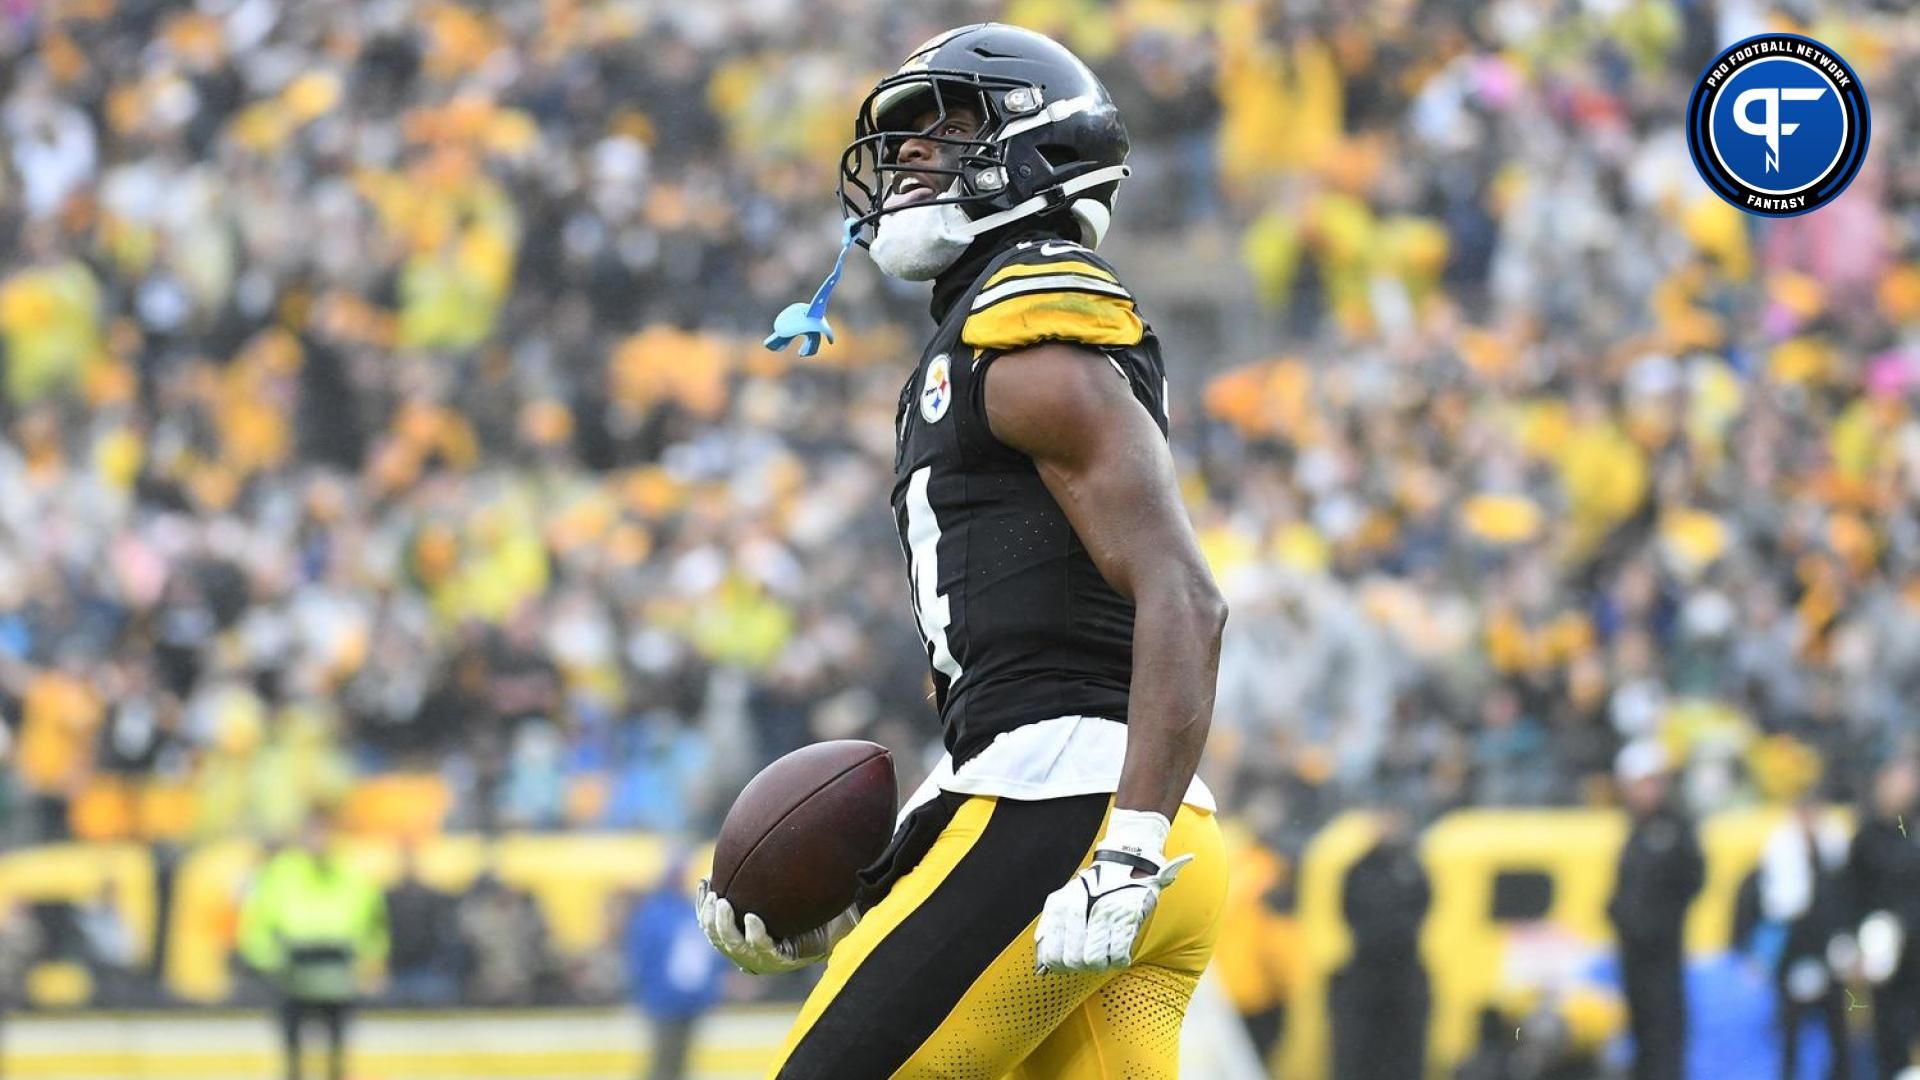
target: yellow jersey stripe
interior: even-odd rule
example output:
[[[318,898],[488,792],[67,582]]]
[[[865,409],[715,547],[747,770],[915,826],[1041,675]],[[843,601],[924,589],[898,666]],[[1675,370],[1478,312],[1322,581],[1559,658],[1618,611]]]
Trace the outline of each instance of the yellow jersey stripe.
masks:
[[[1093,292],[1046,291],[1014,295],[971,314],[962,328],[961,342],[977,350],[1010,350],[1050,340],[1064,341],[1099,346],[1132,346],[1144,338],[1144,326],[1131,300]]]

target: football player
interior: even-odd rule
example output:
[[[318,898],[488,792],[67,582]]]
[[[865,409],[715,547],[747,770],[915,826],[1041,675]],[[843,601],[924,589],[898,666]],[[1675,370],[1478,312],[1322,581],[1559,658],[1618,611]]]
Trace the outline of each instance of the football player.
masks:
[[[713,943],[747,971],[774,972],[828,960],[773,1070],[781,1080],[883,1080],[890,1077],[1175,1078],[1183,1013],[1213,948],[1227,875],[1211,794],[1195,774],[1209,726],[1225,604],[1201,555],[1181,499],[1167,441],[1167,385],[1157,341],[1119,275],[1093,251],[1107,231],[1129,141],[1102,83],[1062,45],[1032,31],[986,23],[952,30],[923,45],[868,95],[843,160],[841,190],[851,232],[888,275],[932,282],[933,335],[900,395],[893,509],[907,561],[911,601],[929,658],[947,755],[905,807],[889,850],[863,874],[858,902],[832,924],[788,940],[771,940],[761,919],[703,890],[700,919]],[[834,272],[813,303],[784,312],[769,346],[811,333],[802,349],[817,348]]]

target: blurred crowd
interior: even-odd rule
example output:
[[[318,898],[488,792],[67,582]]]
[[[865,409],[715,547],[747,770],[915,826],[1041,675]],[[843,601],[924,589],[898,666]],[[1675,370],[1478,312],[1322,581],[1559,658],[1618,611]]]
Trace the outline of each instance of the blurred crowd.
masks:
[[[79,0],[0,4],[0,690],[11,837],[65,837],[87,792],[110,782],[190,791],[175,832],[283,836],[370,774],[431,773],[445,786],[448,827],[710,829],[739,781],[775,755],[815,739],[864,735],[894,746],[910,775],[938,740],[885,498],[897,385],[926,325],[921,294],[856,266],[836,300],[842,341],[809,361],[757,347],[772,312],[809,292],[832,256],[834,168],[860,96],[909,49],[945,26],[996,16],[1057,34],[1106,77],[1132,127],[1136,166],[1109,250],[1168,344],[1178,456],[1201,539],[1232,600],[1210,772],[1226,799],[1279,844],[1351,802],[1390,799],[1424,817],[1452,806],[1602,801],[1614,751],[1639,737],[1664,741],[1699,812],[1766,797],[1813,753],[1838,797],[1899,743],[1920,670],[1920,28],[1896,3],[1732,0],[1406,0],[1372,5],[1182,0],[895,4],[826,0],[683,5],[634,0]],[[1873,155],[1847,195],[1812,217],[1762,223],[1715,199],[1695,178],[1678,121],[1694,76],[1719,45],[1770,27],[1804,29],[1849,58],[1873,102]]]
[[[1913,25],[1871,5],[1501,4],[1461,12],[1423,4],[1397,34],[1390,15],[1292,41],[1295,86],[1323,70],[1327,115],[1310,164],[1262,181],[1238,240],[1258,300],[1282,329],[1271,356],[1213,376],[1204,388],[1197,489],[1203,537],[1234,601],[1216,722],[1309,795],[1365,792],[1427,816],[1460,805],[1588,803],[1610,799],[1607,764],[1624,743],[1653,738],[1681,765],[1680,792],[1699,813],[1786,797],[1821,762],[1827,798],[1855,798],[1873,765],[1906,750],[1920,665],[1920,426],[1912,415],[1920,364],[1920,160],[1909,137],[1920,117]],[[1832,212],[1761,224],[1705,192],[1691,167],[1677,118],[1697,72],[1721,45],[1770,29],[1800,29],[1861,60],[1880,121],[1868,170]],[[1239,92],[1223,94],[1222,151],[1230,144]]]

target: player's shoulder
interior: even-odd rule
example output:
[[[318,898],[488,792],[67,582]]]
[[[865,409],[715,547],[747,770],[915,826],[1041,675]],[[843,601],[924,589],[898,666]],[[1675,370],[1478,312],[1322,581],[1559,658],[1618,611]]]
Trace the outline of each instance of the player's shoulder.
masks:
[[[1065,341],[1097,346],[1133,346],[1146,334],[1132,294],[1111,265],[1086,246],[1063,240],[1025,240],[988,265],[973,296],[961,334],[962,343],[976,349],[1004,351],[1049,341]]]

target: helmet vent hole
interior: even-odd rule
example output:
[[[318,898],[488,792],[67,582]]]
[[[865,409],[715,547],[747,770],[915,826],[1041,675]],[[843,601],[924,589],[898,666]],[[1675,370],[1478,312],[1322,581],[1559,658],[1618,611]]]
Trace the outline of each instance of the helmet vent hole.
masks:
[[[986,59],[1018,59],[1018,54],[997,52],[982,45],[974,45],[971,51],[976,55]]]
[[[1056,170],[1077,160],[1078,154],[1072,147],[1062,144],[1047,144],[1037,147],[1037,151],[1050,167]]]

